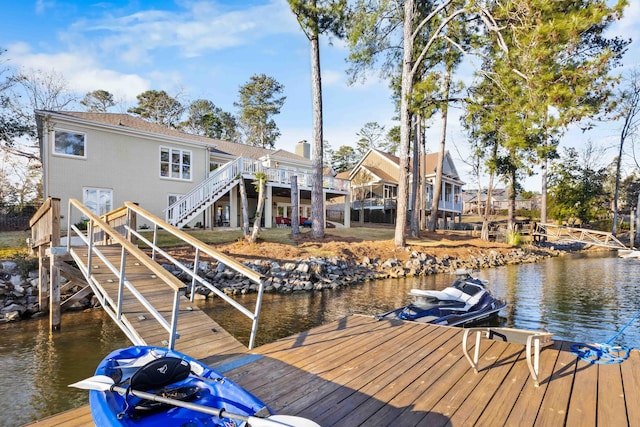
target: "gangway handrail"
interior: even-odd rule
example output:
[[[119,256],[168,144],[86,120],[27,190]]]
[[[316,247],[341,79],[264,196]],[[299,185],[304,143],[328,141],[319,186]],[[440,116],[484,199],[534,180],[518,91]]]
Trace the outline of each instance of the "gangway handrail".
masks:
[[[144,340],[137,335],[133,327],[122,316],[123,291],[125,286],[169,334],[167,345],[170,349],[174,348],[176,338],[180,296],[184,295],[186,286],[174,276],[152,260],[139,248],[88,209],[76,199],[69,199],[67,250],[74,259],[106,312],[118,325],[132,342],[137,345],[145,345]],[[127,253],[131,255],[138,261],[150,270],[160,281],[169,286],[174,294],[174,298],[170,323],[160,314],[126,277],[125,267]],[[100,258],[119,281],[118,288],[118,299],[114,302],[100,287],[98,281],[92,276],[92,258],[94,254]],[[113,265],[103,253],[94,240],[96,229],[109,236],[110,242],[121,246],[121,259],[119,268]],[[74,234],[88,247],[86,266],[84,266],[82,260],[76,253],[71,251],[71,244]],[[88,220],[86,236],[76,225],[71,223],[72,213],[72,208],[76,209]]]
[[[612,233],[604,231],[571,227],[548,223],[537,223],[534,232],[534,236],[542,236],[556,238],[560,240],[568,240],[616,249],[628,249],[625,245],[616,238]]]
[[[142,234],[129,226],[125,226],[127,231],[150,247],[152,251],[151,259],[156,260],[156,253],[160,254],[191,277],[191,302],[194,298],[195,281],[201,284],[238,310],[252,321],[252,328],[248,348],[252,350],[257,333],[258,321],[264,289],[264,276],[234,259],[218,251],[183,231],[173,226],[160,218],[131,202],[125,202],[124,207],[153,224],[153,236],[150,240]],[[254,311],[252,312],[204,279],[197,275],[199,259],[202,253],[207,255],[258,284],[258,294]],[[157,239],[159,228],[193,247],[196,251],[192,270],[186,267],[157,245]]]

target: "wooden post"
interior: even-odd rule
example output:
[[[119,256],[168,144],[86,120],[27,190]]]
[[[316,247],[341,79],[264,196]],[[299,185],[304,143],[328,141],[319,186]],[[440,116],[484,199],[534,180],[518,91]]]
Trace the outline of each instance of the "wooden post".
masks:
[[[61,309],[60,304],[61,300],[60,295],[60,280],[59,269],[55,266],[56,260],[55,248],[51,248],[49,255],[50,263],[50,302],[49,306],[50,328],[51,331],[59,331],[61,323]]]
[[[46,255],[46,248],[43,244],[38,247],[38,269],[39,275],[38,279],[39,297],[39,310],[43,312],[47,310],[49,306],[48,268],[45,263]]]
[[[298,189],[297,176],[294,175],[290,177],[291,183],[291,202],[292,206],[291,213],[291,234],[293,239],[297,239],[299,236],[299,225]]]
[[[51,245],[55,247],[60,246],[60,199],[56,198],[52,198],[51,201]]]
[[[635,237],[635,228],[634,230],[635,222],[635,214],[634,210],[631,210],[630,215],[631,213],[630,220],[630,249],[634,249]]]
[[[136,212],[128,208],[127,213],[127,222],[130,230],[132,230],[136,231],[137,229],[137,216]],[[137,244],[137,238],[133,233],[129,231],[127,234],[127,237],[130,242],[134,244]]]

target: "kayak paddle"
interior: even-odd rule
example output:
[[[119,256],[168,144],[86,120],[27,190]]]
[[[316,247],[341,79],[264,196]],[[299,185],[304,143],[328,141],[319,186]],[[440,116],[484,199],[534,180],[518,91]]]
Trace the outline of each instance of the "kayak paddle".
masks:
[[[320,427],[317,423],[302,417],[283,415],[272,415],[267,418],[263,418],[230,413],[223,409],[219,409],[193,403],[172,399],[141,391],[129,389],[115,385],[113,379],[104,375],[97,375],[69,385],[71,387],[89,390],[104,391],[109,391],[123,394],[127,392],[136,397],[192,410],[215,416],[219,418],[225,418],[235,419],[247,422],[252,427]]]

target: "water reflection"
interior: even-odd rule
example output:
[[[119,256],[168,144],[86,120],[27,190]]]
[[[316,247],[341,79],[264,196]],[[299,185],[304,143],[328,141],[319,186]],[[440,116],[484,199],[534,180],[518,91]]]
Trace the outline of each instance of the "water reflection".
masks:
[[[109,352],[116,348],[129,345],[126,338],[109,317],[100,311],[84,313],[72,313],[63,315],[63,332],[50,335],[48,327],[48,318],[27,321],[0,326],[0,394],[0,426],[12,427],[23,424],[88,403],[88,393],[84,391],[67,387],[70,383],[93,375],[98,362]]]
[[[606,342],[625,326],[640,309],[640,259],[619,259],[608,253],[570,255],[560,259],[551,259],[535,264],[512,266],[483,271],[480,276],[490,281],[494,294],[505,296],[509,302],[506,312],[506,325],[510,327],[545,330],[553,333],[556,339],[581,342]],[[620,336],[617,342],[630,346],[640,346],[640,320],[630,325]]]
[[[356,314],[372,315],[392,309],[409,301],[408,293],[411,288],[432,289],[441,289],[450,285],[454,277],[450,275],[439,275],[416,279],[409,279],[374,281],[348,288],[309,293],[305,292],[289,295],[265,294],[263,300],[256,343],[259,345],[339,319],[347,315]],[[219,299],[197,302],[198,307],[207,313],[226,330],[232,333],[244,344],[248,344],[250,335],[251,323],[246,317],[239,319],[237,312]],[[252,310],[255,306],[256,294],[249,294],[238,298],[239,302]]]
[[[553,332],[555,338],[580,342],[606,342],[628,323],[640,309],[640,259],[620,259],[601,253],[549,259],[536,264],[514,265],[479,272],[479,277],[488,281],[493,294],[508,301],[509,305],[502,311],[500,325]],[[64,314],[62,332],[50,337],[47,318],[0,326],[0,426],[17,426],[87,403],[89,397],[85,391],[68,388],[68,384],[92,375],[99,361],[112,350],[130,345],[125,337],[102,311]],[[353,314],[373,315],[405,304],[409,299],[407,294],[411,288],[442,289],[452,282],[452,275],[439,275],[416,279],[377,281],[337,290],[289,295],[265,294],[256,345],[260,345]],[[217,299],[198,303],[214,320],[244,343],[248,344],[251,325],[249,320]],[[640,318],[628,327],[616,342],[635,347],[640,346]],[[238,297],[243,306],[254,307],[256,294]]]

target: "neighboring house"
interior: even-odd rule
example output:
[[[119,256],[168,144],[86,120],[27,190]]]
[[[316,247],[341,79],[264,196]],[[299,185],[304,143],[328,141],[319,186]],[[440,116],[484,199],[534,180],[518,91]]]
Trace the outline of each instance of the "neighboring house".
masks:
[[[465,190],[463,195],[464,203],[464,213],[478,213],[478,206],[483,213],[488,200],[488,189],[481,190],[479,196],[477,188],[470,190]],[[495,214],[500,211],[508,210],[509,206],[509,199],[507,189],[493,189],[491,200],[489,199],[490,213]],[[536,199],[524,199],[521,195],[517,195],[515,203],[516,210],[532,210],[538,208]]]
[[[283,150],[272,150],[184,133],[125,114],[74,112],[58,112],[37,110],[36,115],[43,170],[43,196],[61,198],[61,214],[66,217],[70,198],[78,199],[96,214],[103,214],[122,205],[126,201],[138,203],[141,207],[179,227],[187,226],[208,228],[223,226],[239,227],[241,220],[240,179],[244,179],[248,195],[250,218],[254,216],[257,204],[257,193],[254,185],[256,173],[265,173],[268,178],[263,224],[266,228],[276,226],[276,218],[291,218],[291,178],[296,175],[299,189],[299,217],[309,219],[311,212],[311,161],[306,157]],[[323,180],[325,200],[350,194],[348,181],[327,177]],[[304,154],[309,152],[307,142],[301,142],[295,151]],[[349,216],[346,212],[344,224],[349,227]],[[83,218],[71,218],[71,223],[79,222]],[[67,218],[61,224],[66,230]]]
[[[375,149],[371,149],[365,155],[348,174],[351,185],[351,200],[352,208],[358,210],[368,210],[369,218],[374,219],[380,219],[384,222],[391,222],[395,221],[400,166],[399,158]],[[446,152],[444,156],[442,186],[437,215],[440,220],[440,227],[446,227],[448,220],[455,221],[456,216],[460,220],[463,206],[461,194],[461,188],[464,183],[460,179],[450,154]],[[424,180],[425,193],[423,202],[426,206],[427,215],[431,215],[431,211],[433,196],[433,186],[435,182],[438,153],[422,155],[419,167],[420,175]],[[340,173],[335,178],[343,178],[347,173]],[[373,211],[379,211],[375,216]]]

